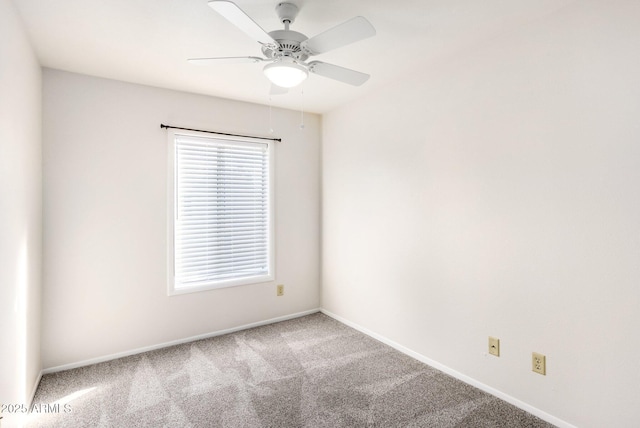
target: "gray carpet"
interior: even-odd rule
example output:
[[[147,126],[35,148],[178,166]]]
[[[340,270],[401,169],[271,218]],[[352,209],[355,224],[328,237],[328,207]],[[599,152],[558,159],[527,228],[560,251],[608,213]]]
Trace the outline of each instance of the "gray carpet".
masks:
[[[36,393],[34,412],[30,417],[29,427],[377,427],[546,427],[552,426],[513,406],[417,361],[322,314],[314,314],[305,317],[231,334],[172,347],[85,367],[44,376]]]

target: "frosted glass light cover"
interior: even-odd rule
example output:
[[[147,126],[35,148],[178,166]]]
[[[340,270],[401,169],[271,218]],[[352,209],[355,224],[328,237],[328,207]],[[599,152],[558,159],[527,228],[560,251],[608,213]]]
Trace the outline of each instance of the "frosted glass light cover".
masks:
[[[263,70],[264,73],[273,84],[285,88],[291,88],[296,86],[303,82],[308,76],[308,72],[306,68],[292,61],[278,61],[265,66]]]

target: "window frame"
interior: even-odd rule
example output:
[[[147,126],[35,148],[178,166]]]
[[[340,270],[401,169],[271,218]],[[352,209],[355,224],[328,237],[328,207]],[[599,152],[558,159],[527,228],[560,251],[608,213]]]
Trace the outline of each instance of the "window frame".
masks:
[[[272,282],[275,278],[275,145],[275,141],[265,139],[219,135],[204,132],[169,129],[168,133],[167,204],[167,295],[171,296],[253,284]],[[268,273],[263,275],[235,278],[208,282],[186,287],[176,287],[175,272],[175,221],[177,214],[176,145],[176,139],[179,136],[204,138],[229,143],[237,142],[242,144],[251,143],[265,144],[267,148],[268,161],[267,212],[267,245]]]

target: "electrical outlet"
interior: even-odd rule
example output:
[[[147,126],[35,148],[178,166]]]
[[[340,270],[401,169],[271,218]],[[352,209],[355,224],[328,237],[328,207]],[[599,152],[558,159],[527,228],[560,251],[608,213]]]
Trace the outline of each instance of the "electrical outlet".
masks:
[[[500,348],[499,339],[494,337],[490,336],[488,340],[489,352],[489,354],[499,357],[500,355]]]
[[[277,296],[283,296],[284,294],[284,285],[282,284],[278,285],[277,286]]]
[[[542,375],[546,375],[546,358],[544,355],[534,352],[532,354],[532,371],[533,371]]]

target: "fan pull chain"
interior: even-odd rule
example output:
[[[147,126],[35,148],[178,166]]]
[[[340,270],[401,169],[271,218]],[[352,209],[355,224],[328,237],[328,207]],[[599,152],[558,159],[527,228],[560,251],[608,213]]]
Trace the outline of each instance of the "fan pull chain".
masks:
[[[301,96],[302,94],[301,101],[301,118],[300,129],[303,130],[305,126],[304,123],[304,89],[301,89]]]
[[[269,98],[269,132],[271,135],[274,131],[272,124],[272,99],[270,95]]]

